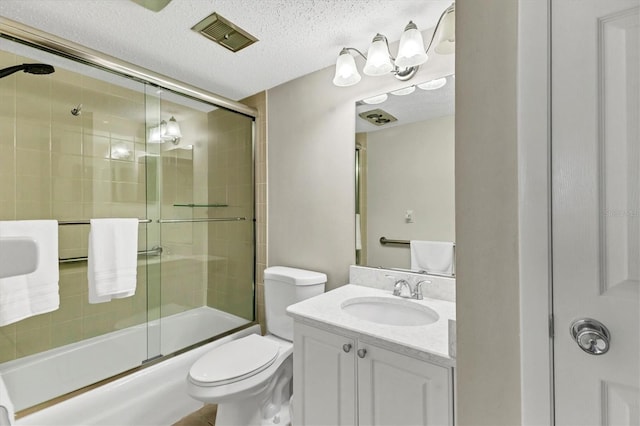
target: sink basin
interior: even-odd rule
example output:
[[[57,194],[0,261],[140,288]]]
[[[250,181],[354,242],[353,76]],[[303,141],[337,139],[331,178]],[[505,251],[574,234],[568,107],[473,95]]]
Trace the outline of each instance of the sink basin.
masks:
[[[341,304],[341,309],[347,313],[360,319],[380,324],[402,326],[418,326],[427,325],[436,322],[439,318],[438,313],[426,306],[408,300],[383,297],[358,297],[349,299]]]

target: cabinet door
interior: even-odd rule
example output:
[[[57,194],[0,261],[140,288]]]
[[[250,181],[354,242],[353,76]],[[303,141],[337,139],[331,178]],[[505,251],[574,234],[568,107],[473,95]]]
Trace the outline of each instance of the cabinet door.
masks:
[[[359,424],[363,426],[368,425],[392,425],[397,426],[408,425],[415,426],[419,425],[440,426],[453,424],[451,369],[438,366],[374,346],[360,343],[358,354],[358,392]]]
[[[295,322],[294,331],[294,417],[293,424],[297,426],[325,425],[356,425],[356,403],[355,340],[301,324]]]

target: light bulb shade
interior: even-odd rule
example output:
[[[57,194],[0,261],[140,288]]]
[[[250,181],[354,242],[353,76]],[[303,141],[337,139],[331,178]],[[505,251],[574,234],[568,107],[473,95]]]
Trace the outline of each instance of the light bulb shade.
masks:
[[[418,84],[418,87],[423,90],[436,90],[446,85],[447,81],[447,79],[443,77],[443,78],[434,79],[424,83]]]
[[[379,76],[384,75],[392,71],[393,67],[386,38],[382,34],[377,34],[374,38],[368,50],[367,59],[366,63],[363,69],[364,73],[370,76]]]
[[[440,24],[437,29],[437,32],[434,37],[434,51],[439,54],[451,54],[455,53],[455,4],[452,4],[444,13],[441,19]]]
[[[334,85],[342,87],[354,85],[360,81],[361,77],[357,69],[354,58],[350,55],[346,49],[343,50],[338,57],[336,64],[335,75],[333,81]]]
[[[388,99],[388,95],[385,93],[383,94],[382,94],[367,98],[361,101],[367,104],[379,104],[384,102]]]
[[[396,96],[404,96],[413,93],[415,90],[415,86],[412,85],[404,88],[389,92],[392,94]]]
[[[175,118],[172,116],[166,124],[165,132],[162,137],[170,140],[176,140],[182,137],[179,125]]]
[[[395,61],[395,65],[400,68],[407,68],[420,65],[426,62],[428,58],[425,49],[422,35],[413,22],[409,22],[404,31],[401,37],[399,45],[398,55]]]

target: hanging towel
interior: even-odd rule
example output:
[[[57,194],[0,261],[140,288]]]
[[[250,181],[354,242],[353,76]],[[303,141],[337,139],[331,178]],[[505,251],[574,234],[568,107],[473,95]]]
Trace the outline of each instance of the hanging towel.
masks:
[[[0,327],[36,315],[53,311],[59,308],[59,284],[58,249],[58,223],[54,220],[34,220],[32,221],[0,221],[0,237],[27,237],[36,242],[38,255],[37,267],[34,272],[0,279]]]
[[[13,424],[15,415],[14,411],[14,407],[8,393],[7,388],[1,375],[0,376],[0,426],[10,426]]]
[[[360,250],[362,249],[361,226],[361,218],[360,214],[356,214],[355,217],[355,224],[356,228],[355,237],[355,246],[356,250]]]
[[[452,276],[454,272],[453,268],[454,264],[454,243],[450,242],[430,241],[426,241],[410,240],[411,264],[411,269],[431,273],[442,275]]]
[[[113,219],[90,219],[91,228],[89,233],[88,268],[89,303],[101,303],[110,301],[114,298],[122,298],[134,295],[136,288],[137,262],[138,218],[128,219],[115,218]]]

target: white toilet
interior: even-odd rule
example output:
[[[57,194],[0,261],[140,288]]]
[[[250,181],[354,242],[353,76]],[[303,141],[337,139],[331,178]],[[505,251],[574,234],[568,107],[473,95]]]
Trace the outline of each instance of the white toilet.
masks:
[[[203,355],[190,369],[187,381],[187,389],[190,396],[203,402],[218,404],[215,426],[290,425],[289,402],[291,396],[293,365],[293,321],[286,313],[286,307],[297,302],[323,293],[327,277],[322,273],[293,268],[276,266],[265,269],[264,274],[266,321],[267,335],[253,334],[224,344]]]

